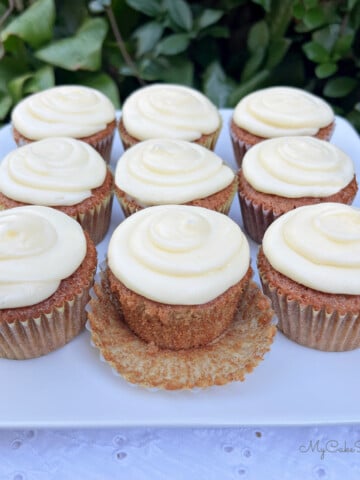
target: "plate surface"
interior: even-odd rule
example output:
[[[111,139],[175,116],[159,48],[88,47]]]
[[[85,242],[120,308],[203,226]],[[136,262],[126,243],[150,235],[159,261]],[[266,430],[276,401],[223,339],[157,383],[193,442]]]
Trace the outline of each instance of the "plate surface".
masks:
[[[114,374],[107,364],[99,360],[98,351],[90,345],[90,334],[86,331],[61,349],[41,358],[23,361],[0,360],[0,428],[54,427],[159,426],[229,426],[252,425],[295,425],[360,423],[360,384],[356,367],[360,364],[360,350],[342,353],[321,352],[297,345],[278,332],[270,352],[254,371],[247,376],[245,382],[193,392],[153,392],[132,386]],[[336,127],[332,142],[344,150],[355,161],[357,174],[360,179],[359,155],[360,151],[360,140],[355,130],[343,118],[337,118]],[[230,110],[222,110],[224,125],[216,151],[227,163],[235,168],[235,163],[228,133]],[[110,232],[98,247],[99,261],[103,261],[110,234],[123,217],[115,200]],[[0,130],[0,158],[15,147],[9,125]],[[111,165],[114,166],[122,151],[118,137],[115,139]],[[230,216],[242,226],[237,197],[233,203]],[[253,267],[258,246],[250,241]],[[359,193],[353,204],[360,206]]]

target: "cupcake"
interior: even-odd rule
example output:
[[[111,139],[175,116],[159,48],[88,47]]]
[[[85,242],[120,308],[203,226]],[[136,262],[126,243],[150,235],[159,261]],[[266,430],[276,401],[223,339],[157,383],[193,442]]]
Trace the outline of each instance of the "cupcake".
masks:
[[[154,84],[139,89],[129,96],[123,105],[119,128],[120,136],[125,150],[140,141],[156,138],[170,138],[197,143],[213,151],[220,132],[222,123],[221,117],[217,109],[206,96],[194,89],[184,86],[169,84]]]
[[[108,229],[111,215],[113,191],[113,177],[99,153],[91,146],[74,138],[56,137],[32,142],[9,153],[0,164],[0,209],[5,209],[17,207],[28,204],[51,206],[75,218],[90,235],[91,239],[97,244],[102,240]]]
[[[311,348],[327,351],[345,351],[360,348],[360,209],[337,203],[322,203],[322,204],[300,207],[285,214],[279,218],[269,227],[264,236],[263,243],[258,255],[258,268],[264,292],[271,300],[279,321],[278,328],[293,341]]]
[[[212,209],[227,214],[237,189],[237,180],[233,171],[213,152],[200,145],[181,140],[165,139],[150,139],[139,143],[130,148],[122,155],[117,164],[115,172],[115,193],[126,216],[148,206],[168,204],[183,204],[194,205]]]
[[[11,359],[25,359],[37,357],[48,353],[66,344],[82,330],[86,321],[85,307],[88,301],[96,267],[96,250],[93,243],[77,222],[68,216],[52,208],[40,206],[25,206],[0,212],[0,272],[1,277],[0,288],[0,357]]]
[[[311,136],[326,140],[330,140],[334,127],[334,114],[332,108],[322,99],[306,91],[291,87],[271,87],[256,91],[244,97],[236,106],[230,124],[230,134],[235,157],[240,168],[243,156],[248,149],[265,139],[284,136]]]
[[[137,212],[126,219],[116,228],[110,240],[102,285],[96,287],[97,299],[91,301],[90,322],[94,344],[98,345],[105,359],[116,366],[117,370],[131,382],[171,389],[218,384],[243,379],[245,371],[250,371],[260,361],[272,342],[275,328],[271,324],[272,313],[268,299],[257,290],[251,279],[250,253],[247,239],[235,222],[225,215],[201,207],[178,205],[152,206]],[[224,364],[209,365],[220,353],[228,357]],[[250,303],[256,308],[251,319],[246,317]],[[188,359],[199,360],[201,365],[208,365],[209,373]],[[178,376],[178,371],[186,369],[186,374]],[[246,363],[240,363],[246,350]],[[153,368],[160,374],[154,379]],[[232,353],[225,354],[227,345]],[[237,318],[242,307],[241,319]]]
[[[83,86],[70,85],[54,87],[29,96],[17,104],[12,113],[13,138],[18,146],[50,137],[69,137],[81,140],[89,144],[97,150],[105,160],[109,162],[116,124],[114,107],[108,98],[98,90]]]
[[[347,204],[352,203],[357,191],[357,184],[352,160],[343,151],[326,141],[307,136],[299,137],[294,136],[265,140],[247,151],[243,159],[242,167],[238,173],[239,186],[238,191],[240,204],[244,227],[251,238],[260,244],[267,227],[277,218],[288,211],[303,205],[315,204],[325,202],[337,202]]]

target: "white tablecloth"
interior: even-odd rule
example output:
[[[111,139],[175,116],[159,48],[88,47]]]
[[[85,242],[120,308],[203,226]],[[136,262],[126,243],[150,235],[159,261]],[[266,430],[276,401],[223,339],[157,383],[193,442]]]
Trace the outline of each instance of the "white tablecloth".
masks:
[[[360,476],[360,425],[343,426],[301,427],[263,427],[200,429],[131,428],[76,430],[70,429],[0,430],[0,480],[71,480],[76,479],[99,480],[117,478],[129,480],[157,479],[255,480],[334,479],[358,480]]]

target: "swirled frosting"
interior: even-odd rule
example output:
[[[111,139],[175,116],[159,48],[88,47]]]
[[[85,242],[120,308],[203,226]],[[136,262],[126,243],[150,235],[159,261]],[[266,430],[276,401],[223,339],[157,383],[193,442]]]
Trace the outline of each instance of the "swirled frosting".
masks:
[[[99,187],[104,182],[106,174],[106,166],[101,156],[90,146],[82,141],[70,138],[59,137],[46,139],[30,143],[11,152],[4,158],[0,165],[0,191],[9,198],[21,202],[32,204],[52,206],[76,204],[91,196],[93,188]]]
[[[112,122],[116,116],[114,107],[108,98],[98,90],[87,87],[74,85],[54,87],[40,92],[27,97],[16,106],[12,113],[12,122],[17,131],[29,139],[36,140],[51,137],[66,137],[81,138],[92,135],[105,129],[108,123]]]
[[[245,236],[235,222],[225,215],[200,207],[177,205],[166,205],[146,208],[130,216],[117,227],[110,240],[108,251],[108,264],[114,275],[130,289],[147,298],[162,303],[188,305],[202,304],[212,300],[243,278],[249,267],[250,259],[249,245]]]
[[[180,140],[166,139],[151,139],[139,143],[125,151],[117,164],[115,174],[115,182],[118,187],[143,206],[161,204],[181,204],[192,200],[209,196],[227,187],[234,180],[234,173],[229,167],[225,165],[220,157],[206,148],[196,144]]]
[[[242,168],[244,176],[251,186],[258,191],[290,198],[297,198],[306,196],[317,197],[324,197],[334,194],[349,184],[354,175],[354,168],[352,160],[338,148],[326,141],[306,136],[296,137],[283,137],[265,140],[255,145],[247,151],[243,159]]]
[[[0,309],[13,308],[33,305],[47,298],[56,291],[61,281],[71,275],[80,265],[86,255],[86,240],[82,229],[78,223],[67,215],[57,210],[41,206],[25,206],[7,210],[0,212]]]
[[[331,108],[325,101],[318,97],[303,90],[291,87],[272,87],[256,91],[244,97],[235,108],[233,118],[236,125],[253,134],[261,137],[268,138],[283,136],[300,135],[307,135],[311,136],[316,135],[320,128],[330,125],[334,119],[334,114]]]
[[[263,240],[264,254],[274,269],[301,284],[319,291],[336,294],[340,293],[356,295],[360,295],[360,209],[338,203],[328,203],[301,207],[284,214],[272,223],[265,233]]]
[[[215,106],[201,93],[189,87],[169,84],[156,84],[139,89],[129,96],[123,105],[122,118],[125,128],[129,134],[139,140],[144,140],[152,138],[171,138],[192,141],[199,139],[204,134],[214,133],[221,125],[220,115]]]

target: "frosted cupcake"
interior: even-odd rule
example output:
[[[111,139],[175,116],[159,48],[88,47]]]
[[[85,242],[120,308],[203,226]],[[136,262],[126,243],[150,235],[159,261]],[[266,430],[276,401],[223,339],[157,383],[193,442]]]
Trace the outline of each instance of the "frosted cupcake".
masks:
[[[267,228],[276,218],[288,211],[300,206],[325,202],[338,202],[346,204],[352,203],[357,191],[357,184],[352,160],[343,151],[326,141],[307,136],[299,137],[294,136],[269,139],[257,144],[246,153],[243,159],[242,167],[238,172],[239,186],[238,192],[244,227],[252,239],[260,243]]]
[[[304,90],[291,87],[277,86],[256,91],[244,97],[236,106],[230,124],[230,133],[236,161],[241,168],[242,158],[247,150],[264,139],[285,136],[313,136],[325,140],[330,140],[334,127],[334,114],[332,108],[322,99]]]
[[[203,387],[243,379],[246,372],[250,372],[269,348],[275,331],[271,324],[272,312],[269,301],[251,281],[250,253],[247,239],[235,222],[225,215],[201,207],[177,205],[151,206],[133,214],[118,226],[111,237],[108,249],[107,264],[102,283],[95,286],[96,298],[92,299],[89,317],[94,345],[99,347],[104,358],[130,382],[169,389]]]
[[[115,172],[115,193],[126,216],[151,205],[175,204],[186,204],[206,207],[224,213],[228,213],[234,196],[237,190],[237,180],[233,171],[225,165],[221,158],[201,145],[180,140],[164,139],[150,139],[133,146],[122,155],[117,164]]]
[[[258,258],[258,267],[265,294],[269,296],[279,320],[278,327],[286,336],[298,343],[309,347],[327,351],[344,351],[360,348],[360,209],[336,203],[324,203],[315,205],[301,207],[285,214],[276,220],[266,231]]]
[[[109,162],[116,124],[114,107],[110,100],[98,90],[83,86],[70,85],[54,87],[37,93],[25,98],[13,109],[12,115],[13,137],[18,146],[50,137],[71,137],[84,141],[96,149],[107,162]]]
[[[57,210],[40,206],[28,206],[0,212],[0,357],[11,359],[24,359],[37,357],[48,353],[66,344],[82,330],[86,321],[85,307],[89,298],[89,292],[96,268],[96,249],[89,237],[75,220]]]
[[[76,139],[57,137],[33,142],[10,152],[2,161],[0,165],[0,209],[6,209],[28,204],[51,206],[75,218],[88,233],[95,243],[99,243],[103,238],[108,230],[111,214],[113,190],[113,177],[99,153],[89,145]]]
[[[137,90],[127,98],[123,106],[121,119],[119,125],[120,136],[125,150],[140,141],[155,138],[170,138],[198,143],[209,149],[213,150],[221,130],[221,118],[217,109],[206,96],[194,89],[184,86],[169,84],[154,84]]]

